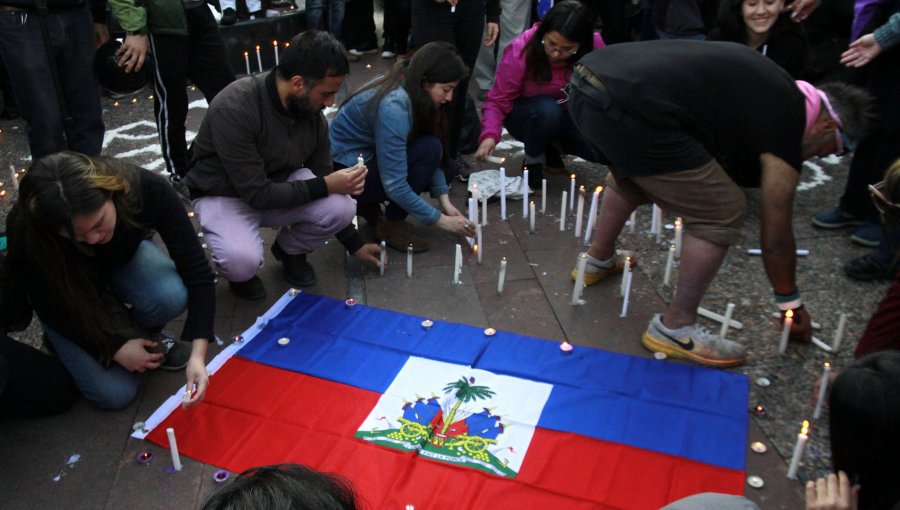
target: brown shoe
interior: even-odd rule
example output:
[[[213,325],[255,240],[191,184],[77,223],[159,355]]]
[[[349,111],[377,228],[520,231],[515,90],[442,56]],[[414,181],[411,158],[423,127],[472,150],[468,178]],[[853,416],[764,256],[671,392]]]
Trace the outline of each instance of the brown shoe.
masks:
[[[404,220],[390,221],[383,218],[377,224],[375,230],[375,235],[377,240],[384,240],[388,246],[394,249],[405,253],[408,247],[412,246],[414,253],[423,252],[429,250],[429,243],[424,239],[412,233],[411,226]]]

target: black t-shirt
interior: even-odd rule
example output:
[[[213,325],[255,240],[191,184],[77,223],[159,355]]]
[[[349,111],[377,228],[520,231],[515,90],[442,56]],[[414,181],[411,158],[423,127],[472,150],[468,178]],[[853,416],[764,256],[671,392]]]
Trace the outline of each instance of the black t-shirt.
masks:
[[[580,61],[602,80],[613,99],[640,123],[658,130],[682,130],[691,135],[719,162],[733,180],[743,186],[759,186],[761,175],[759,155],[771,152],[799,171],[802,163],[802,141],[806,118],[804,98],[789,74],[770,60],[746,46],[735,43],[667,40],[620,44],[596,50]],[[617,169],[620,177],[645,176],[673,170],[650,165],[638,167]],[[639,137],[633,143],[643,143]]]

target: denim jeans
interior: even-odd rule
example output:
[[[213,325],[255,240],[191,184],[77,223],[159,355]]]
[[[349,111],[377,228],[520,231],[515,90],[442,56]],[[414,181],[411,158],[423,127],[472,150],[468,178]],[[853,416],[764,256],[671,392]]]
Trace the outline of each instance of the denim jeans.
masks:
[[[514,138],[524,143],[525,147],[526,163],[544,162],[544,154],[551,144],[558,143],[565,153],[574,155],[593,162],[596,157],[575,125],[568,111],[553,98],[548,96],[534,96],[515,100],[511,112],[504,119],[504,126]]]
[[[28,134],[31,153],[33,160],[68,148],[85,154],[96,155],[100,153],[104,135],[99,88],[93,72],[93,60],[95,49],[92,29],[93,23],[91,14],[85,7],[51,11],[46,17],[51,45],[50,52],[57,68],[65,101],[73,120],[72,137],[67,147],[61,107],[48,62],[48,55],[37,14],[18,11],[0,12],[0,53],[10,77],[21,113],[28,123]]]
[[[152,241],[144,240],[129,263],[112,273],[112,288],[118,299],[132,305],[131,314],[137,323],[147,329],[158,329],[182,313],[187,308],[187,290],[176,270],[175,265]],[[116,362],[106,369],[97,359],[44,324],[44,330],[60,360],[75,380],[75,384],[88,401],[100,408],[116,410],[126,407],[137,395],[141,374],[127,370]]]
[[[305,11],[307,28],[328,31],[337,39],[341,39],[345,7],[343,0],[306,0],[305,5]],[[325,13],[326,3],[328,11],[326,19],[322,19]]]

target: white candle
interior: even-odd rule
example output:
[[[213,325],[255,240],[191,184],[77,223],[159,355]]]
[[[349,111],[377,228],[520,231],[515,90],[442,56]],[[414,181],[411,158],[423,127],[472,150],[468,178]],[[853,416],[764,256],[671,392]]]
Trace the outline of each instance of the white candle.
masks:
[[[506,177],[505,168],[501,167],[500,170],[500,180],[501,202],[501,220],[505,222],[507,218],[506,207]]]
[[[630,233],[634,233],[636,225],[636,210],[634,210],[631,215],[629,221],[629,229]]]
[[[256,44],[255,48],[256,50],[256,54],[258,65],[260,72],[264,71],[262,65],[261,61],[260,46]]]
[[[277,40],[273,40],[273,45],[275,61],[276,66],[279,65],[279,57],[278,42]]]
[[[10,167],[10,175],[11,181],[15,191],[17,192],[19,189],[19,185],[18,176],[14,165],[10,163],[9,169]]]
[[[588,216],[584,239],[584,247],[589,245],[597,212],[599,195],[602,190],[602,186],[597,186],[593,194],[590,208]]]
[[[831,373],[831,367],[830,363],[826,362],[824,363],[823,374],[820,383],[816,405],[814,410],[813,419],[820,419],[822,409],[824,402],[829,381],[830,371]]]
[[[587,258],[587,253],[581,253],[578,258],[576,269],[576,280],[573,289],[571,303],[573,306],[579,304],[584,285],[584,276],[586,268]]]
[[[680,259],[683,237],[683,229],[681,217],[677,217],[674,224],[675,232],[675,236],[676,256]]]
[[[482,264],[483,247],[482,232],[482,225],[476,225],[476,242],[475,249],[477,257],[477,262],[479,265]]]
[[[663,223],[662,216],[662,209],[654,204],[654,211],[656,218],[657,229],[656,234],[656,241],[658,245],[661,241],[663,228],[662,223]]]
[[[751,248],[746,250],[747,255],[762,255],[762,249],[758,248]],[[798,256],[808,256],[811,252],[807,249],[797,249],[794,253]]]
[[[545,177],[542,181],[542,190],[541,207],[541,211],[542,215],[546,214],[547,192],[547,180]]]
[[[363,166],[365,163],[363,156],[360,154],[357,159],[357,166]]]
[[[413,248],[410,244],[407,249],[407,275],[410,279],[413,274]]]
[[[567,191],[563,190],[562,193],[562,199],[560,215],[560,225],[559,230],[564,232],[566,223],[566,215],[567,195],[568,195]]]
[[[576,180],[576,174],[571,174],[570,186],[569,193],[569,200],[568,209],[570,214],[573,211],[574,207],[575,194]]]
[[[845,313],[841,313],[839,317],[839,323],[834,335],[833,342],[831,347],[833,352],[837,353],[841,344],[847,320],[847,316]]]
[[[583,213],[585,197],[585,191],[584,186],[580,186],[579,189],[578,203],[576,212],[574,236],[577,238],[581,236],[581,232],[583,217]]]
[[[386,261],[386,243],[383,239],[380,244],[380,267],[379,265],[380,276],[384,276]]]
[[[474,205],[474,212],[472,221],[477,224],[479,221],[479,196],[478,191],[477,184],[473,184],[472,191],[471,190],[472,195],[470,205]]]
[[[504,256],[501,261],[500,268],[497,290],[498,293],[502,293],[504,288],[507,265],[507,261]]]
[[[531,201],[530,204],[529,209],[530,213],[529,217],[530,223],[530,233],[534,234],[535,230],[535,205],[534,201]]]
[[[653,204],[651,220],[650,233],[655,235],[660,230],[659,219],[657,212],[660,208],[655,204]]]
[[[246,70],[246,74],[249,75],[251,74],[250,70],[249,57],[249,53],[245,50],[244,54]]]
[[[477,225],[477,221],[476,202],[473,196],[468,199],[468,213],[469,221],[473,224]],[[467,235],[466,240],[471,248],[474,244],[474,240]]]
[[[455,13],[456,9],[456,5],[452,5],[451,8],[450,12],[453,13]]]
[[[173,466],[176,471],[182,471],[182,466],[175,436],[174,429],[172,428],[167,428],[166,430],[169,442],[170,451],[172,459]]]
[[[785,354],[787,348],[790,331],[793,323],[793,310],[789,310],[785,312],[785,318],[784,318],[779,347],[779,354]]]
[[[460,244],[456,244],[455,247],[454,277],[454,283],[459,285],[460,281],[459,280],[461,271],[462,263],[462,253]]]
[[[482,218],[481,224],[486,226],[488,224],[487,215],[487,198],[488,197],[484,196],[480,199],[482,200],[481,206]]]
[[[625,274],[625,287],[623,299],[623,304],[621,312],[620,317],[626,317],[628,309],[630,294],[631,287],[632,283],[632,276],[633,272],[630,267],[629,267]]]
[[[528,217],[529,188],[528,183],[529,170],[526,167],[523,172],[522,192],[523,198],[522,215],[523,219]]]
[[[809,422],[804,419],[801,431],[797,437],[797,439],[787,474],[787,479],[796,479],[797,472],[799,467],[799,463],[804,451],[808,439],[807,432],[808,434]]]
[[[724,320],[722,323],[719,336],[725,340],[731,320],[735,307],[735,303],[728,303],[727,306]]]
[[[486,161],[497,164],[503,164],[505,160],[506,159],[502,157],[490,156],[490,155],[485,157]]]
[[[631,269],[631,257],[626,257],[622,277],[620,288],[620,296],[625,296],[625,290],[627,283],[627,275]]]
[[[675,244],[670,244],[665,270],[664,277],[664,285],[669,285],[671,281],[672,267],[673,269],[675,250]]]

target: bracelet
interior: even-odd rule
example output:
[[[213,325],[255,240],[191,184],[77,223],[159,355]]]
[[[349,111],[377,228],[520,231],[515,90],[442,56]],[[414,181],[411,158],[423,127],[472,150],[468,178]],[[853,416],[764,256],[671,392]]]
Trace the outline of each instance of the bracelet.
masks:
[[[775,294],[775,302],[779,310],[783,311],[795,309],[799,308],[803,306],[803,302],[798,291],[796,291],[789,295],[783,295]]]

